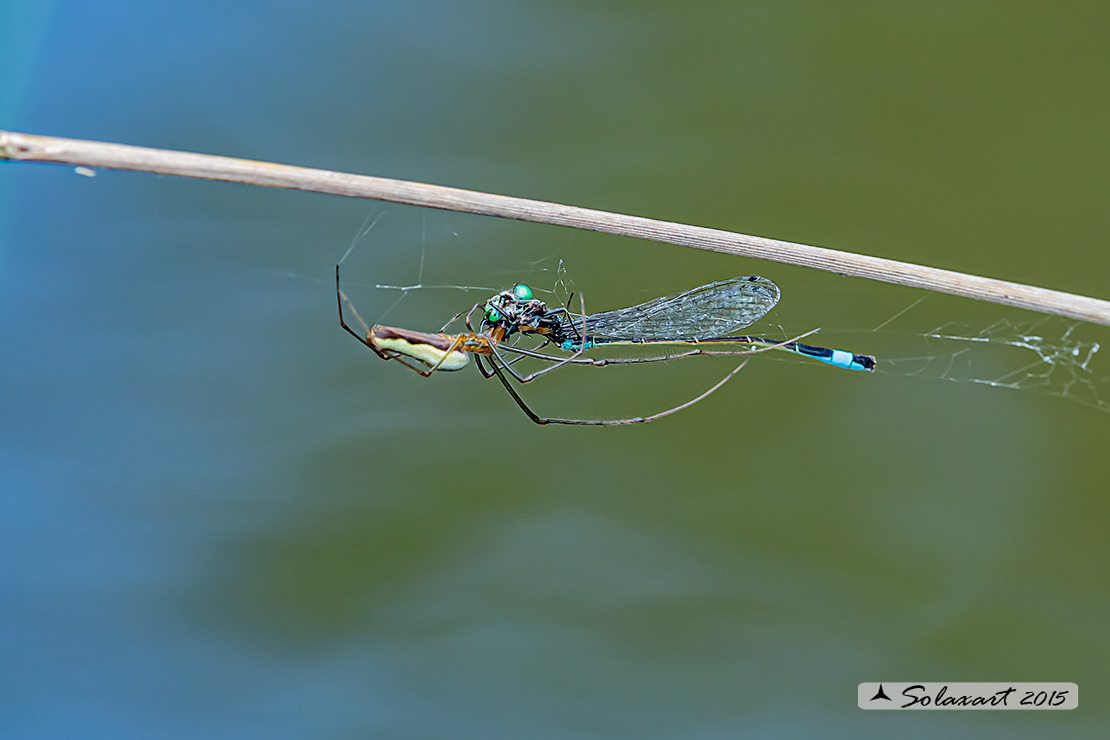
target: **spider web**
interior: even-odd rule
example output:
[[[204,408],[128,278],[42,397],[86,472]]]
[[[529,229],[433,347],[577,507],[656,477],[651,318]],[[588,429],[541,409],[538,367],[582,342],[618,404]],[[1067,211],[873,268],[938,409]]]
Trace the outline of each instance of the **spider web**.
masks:
[[[429,296],[443,291],[462,293],[464,297],[451,303],[455,310],[466,310],[518,282],[524,282],[531,286],[535,294],[552,306],[563,306],[576,291],[563,260],[552,254],[531,259],[517,258],[495,270],[485,270],[475,275],[472,265],[451,265],[447,253],[440,253],[446,241],[460,238],[456,231],[443,232],[442,224],[433,225],[434,234],[429,236],[428,216],[423,213],[420,220],[419,261],[396,270],[386,270],[384,274],[404,276],[406,282],[361,282],[354,273],[343,275],[343,284],[355,290],[371,288],[370,296],[379,305],[367,311],[377,321],[386,321],[405,302],[405,326],[413,321],[410,311],[422,312],[423,304],[434,303],[442,312],[442,299],[429,300]],[[412,228],[411,219],[402,219],[402,224],[388,224],[394,213],[386,210],[370,212],[338,262],[342,269],[350,256],[363,257],[375,250],[376,243],[387,242],[396,236],[377,233],[385,226],[399,227],[402,233]],[[464,279],[457,282],[445,282],[438,279],[444,273]],[[357,274],[383,274],[379,269],[367,270],[364,264]]]
[[[927,299],[938,297],[928,293],[905,306],[868,332],[851,332],[862,338],[878,356],[876,372],[959,383],[973,383],[995,388],[1028,391],[1064,398],[1104,412],[1110,412],[1110,367],[1097,337],[1102,327],[1067,319],[1021,312],[1027,321],[997,318],[983,325],[969,321],[947,321],[937,324],[926,323],[933,311],[945,309],[932,305],[928,311],[919,308]]]

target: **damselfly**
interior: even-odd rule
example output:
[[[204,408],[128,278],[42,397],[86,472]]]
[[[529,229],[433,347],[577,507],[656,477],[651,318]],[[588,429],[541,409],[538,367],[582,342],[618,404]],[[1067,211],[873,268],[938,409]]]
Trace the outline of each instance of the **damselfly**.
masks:
[[[457,314],[437,335],[382,325],[367,326],[340,287],[338,264],[336,268],[337,301],[341,326],[380,357],[398,361],[426,378],[438,371],[454,371],[466,366],[471,353],[483,378],[497,377],[524,413],[537,424],[616,425],[650,422],[689,407],[716,391],[743,368],[751,354],[773,349],[784,349],[842,367],[869,371],[874,365],[874,358],[800,344],[795,339],[779,342],[753,337],[714,335],[746,327],[766,314],[778,302],[779,290],[772,281],[756,276],[734,278],[624,309],[586,315],[583,301],[580,314],[573,314],[566,308],[549,309],[522,283],[472,307],[464,319],[468,332],[451,335],[444,331],[464,313]],[[517,382],[525,383],[566,364],[599,366],[653,362],[689,357],[696,355],[745,355],[744,360],[711,388],[685,403],[650,416],[600,420],[544,418],[531,411],[504,374],[509,373]],[[722,350],[696,348],[660,357],[588,358],[581,356],[590,348],[607,344],[639,344],[652,345],[685,344],[733,345],[744,349]],[[535,335],[550,343],[573,354],[561,358],[504,342],[514,335]],[[527,356],[552,364],[525,376],[511,366]],[[343,306],[345,302],[364,333],[358,333],[345,322]],[[478,331],[471,326],[471,316],[481,308],[484,314]],[[487,370],[481,360],[484,355],[491,369]]]
[[[817,347],[793,341],[773,341],[761,337],[732,335],[736,331],[748,327],[768,313],[778,302],[781,293],[775,282],[760,276],[744,276],[716,282],[633,306],[584,316],[589,333],[579,331],[578,318],[571,316],[566,308],[548,309],[544,303],[534,298],[530,287],[520,284],[491,298],[486,305],[486,324],[508,325],[510,335],[515,332],[540,335],[563,350],[578,351],[606,345],[667,345],[686,344],[737,345],[785,350],[844,369],[872,371],[875,365],[875,357],[840,350]]]

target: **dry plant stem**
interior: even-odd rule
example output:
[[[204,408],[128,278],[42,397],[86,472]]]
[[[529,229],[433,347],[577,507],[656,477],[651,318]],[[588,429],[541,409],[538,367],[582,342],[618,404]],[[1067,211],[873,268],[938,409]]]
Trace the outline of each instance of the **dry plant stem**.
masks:
[[[414,182],[218,156],[0,131],[0,159],[47,162],[98,168],[122,169],[292,189],[355,197],[571,227],[792,264],[1001,304],[1110,326],[1110,302],[1037,287],[880,258],[719,230],[546,202]]]

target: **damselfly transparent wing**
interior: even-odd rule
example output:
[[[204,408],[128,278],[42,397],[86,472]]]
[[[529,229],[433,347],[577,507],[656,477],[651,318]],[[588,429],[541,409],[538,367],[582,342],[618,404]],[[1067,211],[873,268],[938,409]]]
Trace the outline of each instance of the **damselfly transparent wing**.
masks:
[[[779,287],[769,279],[759,276],[742,276],[709,284],[630,307],[589,315],[586,320],[587,332],[592,336],[635,341],[650,341],[654,339],[698,339],[725,336],[754,323],[768,313],[778,302],[780,295]]]

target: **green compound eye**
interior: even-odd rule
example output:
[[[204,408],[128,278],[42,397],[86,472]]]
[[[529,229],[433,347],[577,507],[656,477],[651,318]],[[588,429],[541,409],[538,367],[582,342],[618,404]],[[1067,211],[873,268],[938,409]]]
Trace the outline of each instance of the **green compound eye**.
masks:
[[[488,308],[486,312],[486,319],[489,323],[493,324],[497,324],[502,320],[502,316],[500,312],[493,308]]]
[[[524,301],[532,300],[534,296],[530,287],[524,284],[516,284],[513,289],[513,296],[519,300]]]

